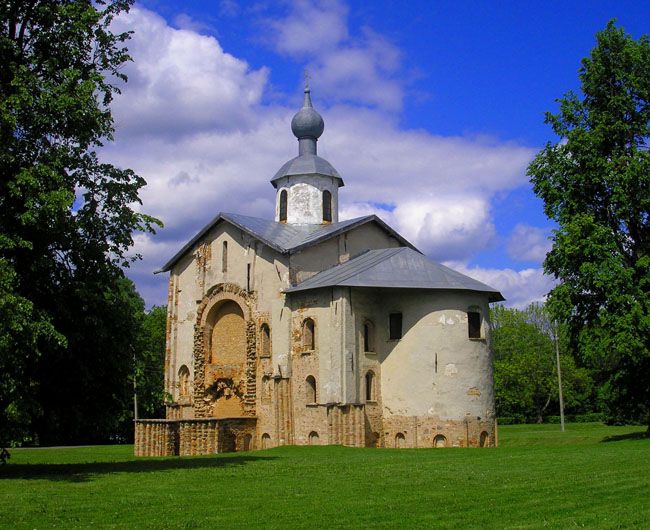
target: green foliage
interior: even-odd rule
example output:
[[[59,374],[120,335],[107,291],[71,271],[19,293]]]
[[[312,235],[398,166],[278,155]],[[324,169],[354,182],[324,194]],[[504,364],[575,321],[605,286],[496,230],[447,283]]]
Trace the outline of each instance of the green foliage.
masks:
[[[557,332],[544,306],[533,303],[523,311],[498,305],[491,308],[492,344],[494,358],[495,402],[498,417],[508,423],[522,423],[526,421],[542,422],[548,411],[559,411],[558,383],[554,336]],[[584,411],[588,406],[592,391],[592,382],[587,370],[577,366],[560,334],[561,364],[564,400],[567,410]]]
[[[149,312],[144,315],[140,337],[137,344],[137,360],[136,364],[137,378],[137,386],[139,417],[146,418],[156,418],[165,417],[164,366],[166,339],[166,325],[167,315],[166,308],[162,306],[154,306]]]
[[[650,43],[646,36],[636,41],[610,21],[605,30],[597,34],[597,45],[583,62],[579,73],[582,97],[570,92],[560,99],[559,114],[547,114],[546,120],[561,139],[557,144],[548,144],[537,156],[528,169],[536,194],[544,200],[546,214],[558,224],[552,249],[545,262],[545,270],[562,281],[549,295],[550,308],[560,320],[567,322],[572,343],[581,357],[595,369],[610,421],[637,420],[650,425],[650,155]]]
[[[280,447],[260,452],[223,454],[205,457],[133,458],[131,446],[111,446],[64,449],[23,449],[15,451],[9,464],[0,468],[0,520],[8,528],[254,528],[471,528],[646,528],[650,515],[647,493],[650,486],[650,439],[639,438],[639,427],[609,427],[591,424],[569,425],[563,434],[557,425],[526,425],[501,428],[499,449],[373,449],[340,447]]]
[[[112,138],[113,124],[109,106],[116,91],[115,82],[126,80],[120,69],[129,58],[124,44],[129,34],[114,34],[109,30],[113,17],[130,6],[131,0],[10,0],[0,3],[0,259],[0,305],[3,310],[0,331],[0,445],[24,442],[37,433],[42,443],[75,440],[106,440],[114,436],[126,397],[124,385],[139,324],[130,320],[140,311],[141,301],[125,279],[121,268],[137,257],[128,255],[135,231],[151,231],[158,221],[138,211],[138,192],[146,182],[130,170],[102,163],[93,150]]]

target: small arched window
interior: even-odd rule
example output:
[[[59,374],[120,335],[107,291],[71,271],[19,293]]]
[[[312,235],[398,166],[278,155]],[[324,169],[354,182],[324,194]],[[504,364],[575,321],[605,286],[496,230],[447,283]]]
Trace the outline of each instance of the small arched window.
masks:
[[[366,401],[376,401],[375,392],[375,376],[373,371],[368,371],[365,376],[365,397]]]
[[[310,318],[308,318],[303,321],[302,330],[302,341],[303,351],[311,351],[315,349],[315,326],[314,321]]]
[[[374,325],[370,320],[366,320],[363,325],[363,340],[364,352],[375,352],[375,348]]]
[[[189,379],[190,375],[189,370],[186,365],[182,365],[179,370],[178,374],[179,388],[180,397],[185,397],[189,396]]]
[[[280,193],[279,202],[279,222],[287,222],[287,210],[288,196],[286,190],[282,190]]]
[[[487,432],[483,431],[480,435],[480,439],[479,441],[480,447],[487,447],[489,444],[489,436]]]
[[[270,329],[267,323],[263,323],[260,329],[260,357],[270,357],[271,353]]]
[[[328,222],[332,222],[332,195],[328,190],[324,190],[322,196],[322,203],[323,221]]]
[[[222,271],[223,273],[227,272],[228,264],[228,245],[226,241],[224,241],[222,245]]]
[[[306,399],[308,404],[313,404],[317,402],[316,381],[314,377],[310,375],[306,379]]]

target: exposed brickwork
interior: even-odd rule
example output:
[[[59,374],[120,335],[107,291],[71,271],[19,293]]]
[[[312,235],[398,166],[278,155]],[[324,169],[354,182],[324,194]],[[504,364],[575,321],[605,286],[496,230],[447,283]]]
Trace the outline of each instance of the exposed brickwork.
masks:
[[[405,436],[405,446],[423,448],[436,446],[441,447],[481,447],[481,433],[487,433],[483,447],[495,447],[495,421],[491,419],[481,420],[469,417],[463,420],[442,420],[432,417],[391,416],[384,418],[383,447],[395,447],[395,439],[399,432]],[[444,438],[444,444],[435,444],[436,436]]]
[[[249,450],[255,449],[255,418],[237,418],[221,419],[213,418],[180,420],[139,420],[135,422],[135,444],[134,448],[135,456],[166,456],[179,455],[183,456],[200,455]]]
[[[216,412],[221,416],[254,416],[256,387],[255,376],[256,350],[256,332],[252,312],[255,301],[255,296],[235,284],[217,284],[209,290],[199,305],[194,330],[194,371],[193,398],[195,417],[200,418],[213,417]],[[212,335],[215,324],[226,336],[214,347],[220,351],[223,347],[226,355],[223,362],[210,363],[211,360],[219,361],[219,353],[212,350]],[[238,323],[231,304],[236,304],[241,312],[242,323]],[[220,326],[220,316],[225,318],[224,324]],[[225,314],[220,314],[220,307],[225,307]],[[215,406],[214,402],[222,401]]]

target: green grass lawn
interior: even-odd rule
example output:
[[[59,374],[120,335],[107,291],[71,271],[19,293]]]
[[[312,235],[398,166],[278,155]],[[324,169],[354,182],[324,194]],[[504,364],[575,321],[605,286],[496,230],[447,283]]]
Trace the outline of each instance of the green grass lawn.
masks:
[[[5,528],[214,528],[264,527],[279,528],[395,527],[416,528],[650,528],[650,439],[642,438],[642,427],[608,427],[597,424],[570,424],[562,434],[557,425],[501,426],[499,449],[359,449],[340,447],[284,447],[263,451],[199,457],[134,459],[131,446],[108,446],[73,448],[13,450],[10,464],[0,467],[0,527]]]

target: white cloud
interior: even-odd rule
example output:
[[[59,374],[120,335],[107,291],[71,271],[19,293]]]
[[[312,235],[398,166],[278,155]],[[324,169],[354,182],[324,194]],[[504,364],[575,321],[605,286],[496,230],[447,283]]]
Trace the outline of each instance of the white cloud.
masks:
[[[335,0],[325,0],[317,1],[299,0],[291,4],[289,13],[286,17],[277,19],[267,19],[266,24],[271,30],[269,37],[278,51],[292,56],[305,57],[311,55],[319,55],[336,48],[343,41],[348,39],[347,20],[348,8],[340,2]]]
[[[124,89],[126,96],[115,100],[113,110],[117,128],[122,135],[144,134],[154,136],[166,135],[175,137],[216,128],[246,130],[255,123],[254,107],[259,103],[268,75],[268,69],[252,70],[246,62],[224,52],[219,43],[214,37],[201,35],[192,29],[176,29],[169,26],[163,18],[150,11],[136,8],[119,17],[114,23],[116,32],[136,28],[136,33],[128,45],[129,51],[135,60],[125,66],[124,71],[130,80]]]
[[[522,309],[533,302],[544,302],[549,291],[557,284],[553,278],[545,274],[541,268],[529,268],[518,271],[511,269],[492,269],[477,267],[469,267],[459,262],[449,262],[445,264],[458,271],[499,290],[506,299],[506,306]]]
[[[290,4],[286,17],[265,19],[265,24],[270,30],[268,39],[276,51],[307,62],[311,74],[320,92],[335,101],[353,102],[376,107],[391,111],[401,110],[404,94],[403,84],[395,75],[401,67],[401,54],[398,48],[386,39],[369,28],[363,28],[360,35],[351,37],[348,31],[348,9],[342,2],[335,0],[300,0]]]
[[[261,104],[261,95],[267,88],[267,69],[252,70],[245,61],[226,53],[215,38],[187,30],[174,29],[155,13],[135,7],[127,17],[120,20],[121,28],[136,30],[129,47],[135,62],[126,69],[131,79],[115,102],[117,141],[104,149],[104,155],[114,164],[132,168],[149,182],[141,194],[143,211],[161,218],[167,226],[154,237],[139,235],[134,250],[146,258],[130,272],[149,303],[166,301],[166,278],[151,275],[206,223],[221,210],[272,218],[275,193],[269,182],[277,169],[297,152],[297,142],[290,132],[290,119],[297,109]],[[434,259],[467,262],[476,251],[493,243],[494,233],[491,204],[494,195],[526,184],[525,167],[534,153],[530,148],[485,137],[442,137],[420,130],[402,130],[391,111],[339,103],[329,108],[325,107],[319,82],[312,91],[315,105],[325,117],[326,131],[319,144],[319,154],[329,159],[344,177],[347,186],[341,189],[341,219],[375,212]],[[534,273],[501,271],[511,282],[503,293],[510,299],[520,299],[512,292],[526,289],[527,278],[540,290],[542,283]],[[366,48],[388,46],[383,55],[390,56],[391,46],[368,30],[363,38]],[[330,45],[334,56],[347,37],[347,31],[338,30]],[[377,64],[373,75],[389,80]]]
[[[533,261],[541,263],[545,258],[552,245],[549,239],[549,231],[525,224],[517,224],[514,228],[509,239],[507,246],[508,253],[513,259],[521,261]]]

